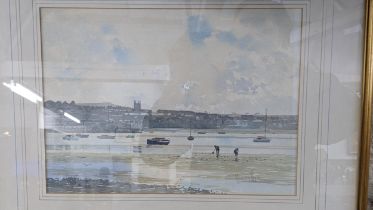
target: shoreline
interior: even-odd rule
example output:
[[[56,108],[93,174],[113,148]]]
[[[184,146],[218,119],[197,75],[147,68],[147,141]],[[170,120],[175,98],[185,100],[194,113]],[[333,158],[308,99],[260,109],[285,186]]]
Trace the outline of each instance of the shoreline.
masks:
[[[205,132],[207,133],[205,134],[201,134],[199,135],[214,134],[219,134],[217,133],[223,131],[229,134],[261,134],[265,131],[264,130],[263,128],[259,129],[255,129],[235,128],[224,128],[220,129],[191,129],[192,133]],[[184,131],[189,133],[189,129],[183,128],[154,128],[150,129],[145,129],[140,132],[117,132],[117,134],[133,134],[133,135],[146,133],[161,132],[177,132]],[[290,135],[299,133],[298,132],[298,130],[289,130],[283,129],[285,130],[275,129],[268,129],[266,134],[290,134]],[[54,130],[46,129],[45,128],[45,133],[48,134],[61,133],[67,134],[84,133],[86,132],[59,132]],[[111,134],[114,132],[88,132],[86,134]]]

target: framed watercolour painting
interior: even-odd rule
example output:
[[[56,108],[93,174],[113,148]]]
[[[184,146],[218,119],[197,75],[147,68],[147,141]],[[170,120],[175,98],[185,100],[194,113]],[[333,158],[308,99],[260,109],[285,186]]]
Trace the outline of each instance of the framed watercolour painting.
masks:
[[[46,152],[47,192],[132,193],[167,193],[296,195],[298,140],[298,104],[300,91],[301,43],[278,45],[291,36],[298,41],[301,36],[301,30],[291,31],[302,28],[302,9],[257,9],[253,8],[225,9],[140,9],[47,9],[41,9],[41,25],[44,85],[44,117]],[[67,58],[59,66],[55,66],[61,57]],[[78,121],[71,119],[69,115],[76,117]],[[65,87],[63,93],[59,92],[61,87]],[[264,36],[261,31],[269,31]],[[73,181],[76,185],[66,184]],[[112,90],[124,90],[119,93]],[[61,25],[54,25],[57,20]]]
[[[148,209],[211,209],[288,209],[292,210],[335,209],[365,209],[367,201],[366,184],[369,124],[363,124],[370,112],[367,105],[372,98],[370,88],[370,48],[364,49],[365,36],[369,36],[369,2],[341,0],[267,1],[95,1],[23,0],[11,1],[1,0],[1,8],[6,7],[1,24],[5,35],[3,61],[1,97],[7,102],[1,105],[4,146],[1,150],[1,170],[7,175],[0,181],[9,191],[0,191],[1,202],[5,209],[121,209],[125,208]]]

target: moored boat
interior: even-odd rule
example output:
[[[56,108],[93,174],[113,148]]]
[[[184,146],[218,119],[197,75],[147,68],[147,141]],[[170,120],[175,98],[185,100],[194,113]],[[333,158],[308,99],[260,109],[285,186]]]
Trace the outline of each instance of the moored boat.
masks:
[[[115,136],[109,135],[104,134],[104,135],[97,136],[97,138],[102,139],[115,139]]]
[[[194,137],[192,135],[192,129],[191,131],[192,127],[192,124],[190,119],[189,132],[190,130],[189,134],[190,135],[186,138],[190,141],[194,140]]]
[[[253,142],[260,143],[269,143],[271,141],[268,137],[264,136],[257,136],[253,141]]]
[[[66,135],[61,138],[64,140],[66,140],[73,141],[71,140],[75,141],[79,139],[77,136],[72,135],[68,134],[70,135]]]
[[[156,138],[147,139],[147,144],[150,145],[168,145],[170,142],[170,140],[162,137],[154,137]]]
[[[190,135],[191,136],[189,136],[186,138],[190,141],[194,140],[194,137]]]
[[[77,137],[82,138],[88,138],[89,136],[89,134],[76,134]]]
[[[265,111],[265,115],[264,130],[264,136],[257,136],[253,141],[253,142],[260,143],[268,143],[272,140],[266,136],[267,132],[267,108]]]

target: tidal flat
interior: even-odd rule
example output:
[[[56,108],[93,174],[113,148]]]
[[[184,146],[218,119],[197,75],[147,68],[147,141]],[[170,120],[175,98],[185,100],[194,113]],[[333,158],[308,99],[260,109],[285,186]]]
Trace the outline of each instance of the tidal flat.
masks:
[[[241,154],[236,161],[233,154],[222,154],[217,159],[216,154],[208,153],[194,153],[190,152],[181,155],[169,154],[126,154],[59,152],[47,152],[47,193],[54,193],[170,193],[211,194],[258,194],[287,195],[295,193],[296,179],[296,157],[289,155],[251,154]]]

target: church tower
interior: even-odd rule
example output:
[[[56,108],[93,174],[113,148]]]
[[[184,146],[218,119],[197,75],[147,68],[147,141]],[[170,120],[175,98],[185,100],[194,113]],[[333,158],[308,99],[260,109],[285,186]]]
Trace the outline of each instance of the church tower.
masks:
[[[134,112],[141,112],[141,101],[134,100]]]

